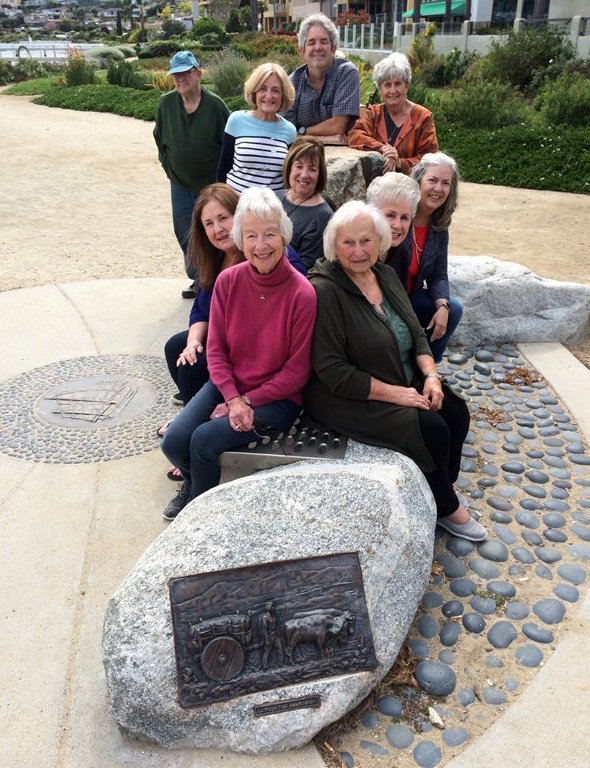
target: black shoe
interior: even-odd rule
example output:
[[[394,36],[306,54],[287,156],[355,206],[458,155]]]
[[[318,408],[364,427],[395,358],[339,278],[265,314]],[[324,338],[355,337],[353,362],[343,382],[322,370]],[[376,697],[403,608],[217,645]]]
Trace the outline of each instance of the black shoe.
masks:
[[[174,498],[168,504],[163,513],[164,519],[170,521],[174,520],[180,512],[190,501],[190,484],[185,480]]]
[[[184,406],[184,402],[180,394],[180,392],[177,392],[171,396],[171,400],[174,404],[182,406]]]
[[[194,299],[196,296],[198,287],[195,280],[187,289],[183,290],[181,294],[182,298],[189,299]]]

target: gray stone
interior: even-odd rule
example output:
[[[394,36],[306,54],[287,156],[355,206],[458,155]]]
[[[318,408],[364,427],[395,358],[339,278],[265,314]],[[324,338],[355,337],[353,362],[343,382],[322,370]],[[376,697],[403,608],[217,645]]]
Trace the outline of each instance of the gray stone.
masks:
[[[384,158],[380,153],[359,151],[346,147],[328,147],[326,149],[326,161],[328,173],[327,185],[322,194],[334,210],[338,209],[343,203],[349,200],[364,200],[366,196],[366,190],[371,181],[376,177],[382,175],[384,162]]]
[[[543,654],[536,646],[526,645],[527,646],[522,646],[516,649],[515,657],[522,665],[531,668],[536,667],[543,661]]]
[[[590,287],[540,278],[525,267],[509,262],[503,262],[487,257],[450,257],[448,268],[451,291],[463,304],[463,318],[453,336],[454,344],[479,344],[485,340],[500,342],[510,339],[517,342],[544,342],[553,341],[569,343],[581,342],[587,332],[590,318]],[[514,301],[515,291],[518,291],[518,301]]]
[[[491,627],[487,634],[487,637],[489,641],[494,648],[506,648],[517,638],[517,633],[512,624],[506,621],[499,621]]]
[[[586,578],[586,573],[584,569],[578,566],[571,564],[565,564],[558,566],[557,571],[560,576],[575,585],[582,584]]]
[[[410,729],[403,725],[394,724],[387,727],[385,734],[388,742],[399,749],[405,749],[413,743],[414,739],[414,735]]]
[[[392,696],[386,696],[378,702],[377,709],[383,714],[392,717],[396,717],[401,715],[403,709],[401,700],[399,698]]]
[[[151,545],[109,602],[104,622],[103,655],[112,715],[125,734],[173,747],[213,747],[251,753],[288,750],[305,744],[322,728],[340,718],[367,695],[391,667],[406,636],[429,579],[432,558],[436,509],[425,479],[413,463],[401,455],[382,450],[376,453],[391,463],[369,463],[375,454],[363,454],[367,462],[303,462],[260,473],[211,490],[188,505],[170,527]],[[177,702],[177,686],[168,580],[199,573],[341,552],[358,552],[378,665],[375,670],[285,686],[194,709],[181,709]],[[295,698],[315,694],[321,695],[322,707],[253,718],[252,707],[264,702]],[[353,445],[349,453],[360,456],[363,449]]]
[[[428,693],[435,695],[442,696],[447,695],[454,690],[456,683],[456,677],[455,673],[449,666],[439,662],[433,661],[420,661],[416,668],[415,676],[421,688]]]
[[[566,610],[564,605],[560,601],[550,598],[549,598],[538,601],[533,607],[534,612],[545,624],[553,624],[560,623],[564,618]]]

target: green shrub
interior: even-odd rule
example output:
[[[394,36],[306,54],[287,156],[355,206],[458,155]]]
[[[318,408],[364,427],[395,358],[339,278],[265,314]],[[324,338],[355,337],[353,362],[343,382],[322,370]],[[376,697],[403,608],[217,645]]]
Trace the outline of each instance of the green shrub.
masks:
[[[545,123],[550,126],[590,126],[590,81],[578,72],[564,74],[555,82],[547,81],[534,103],[535,109],[539,110]]]
[[[33,59],[25,58],[27,59],[20,59],[17,63],[13,64],[0,59],[0,85],[5,85],[11,83],[24,81],[37,78],[47,77],[49,73],[57,71],[57,67],[48,65]]]
[[[230,47],[243,55],[248,59],[263,59],[268,60],[278,53],[299,56],[299,51],[296,37],[284,35],[276,35],[260,33],[252,33],[252,36],[242,35],[239,36],[239,41],[232,43]]]
[[[125,58],[133,58],[137,55],[134,47],[130,45],[117,45],[116,48],[122,52]]]
[[[211,32],[212,33],[207,33],[199,37],[196,41],[200,47],[211,49],[215,48],[218,49],[223,48],[224,42],[218,34]]]
[[[117,48],[102,46],[86,51],[85,58],[89,61],[95,63],[98,68],[107,68],[111,61],[116,61],[120,62],[124,61],[124,54]]]
[[[467,128],[482,128],[493,129],[521,121],[526,113],[526,105],[524,99],[517,90],[507,84],[495,82],[467,84],[458,90],[444,92],[441,97],[436,117],[437,121],[445,121],[463,126]]]
[[[94,83],[95,79],[95,67],[90,63],[85,61],[81,55],[73,55],[69,60],[65,68],[65,82],[68,87],[74,87]]]
[[[494,131],[483,129],[468,129],[458,125],[442,124],[437,124],[437,136],[441,150],[451,155],[457,160],[463,180],[470,182],[536,189],[590,194],[590,152],[581,152],[581,147],[590,147],[590,128],[572,128],[556,130],[522,124],[511,125]]]
[[[233,96],[227,97],[224,100],[227,106],[231,112],[235,111],[240,110],[250,109],[250,107],[242,95],[237,95]]]
[[[162,40],[149,43],[138,55],[138,59],[149,58],[166,57],[170,58],[175,53],[183,49],[183,45],[177,41],[173,40]]]
[[[563,69],[566,64],[574,55],[574,49],[568,38],[561,34],[557,27],[553,25],[526,26],[518,32],[510,31],[508,35],[492,40],[489,52],[482,60],[482,75],[489,80],[493,79],[508,83],[524,91],[531,90],[534,82],[542,81],[547,74],[554,75]]]
[[[229,42],[230,37],[219,22],[209,19],[200,19],[194,23],[191,31],[190,36],[196,39],[199,39],[207,35],[216,35],[222,45],[223,44]]]
[[[130,62],[119,62],[111,61],[108,66],[107,79],[107,83],[121,87],[134,88],[138,90],[145,90],[148,79],[147,75],[138,72]]]
[[[213,55],[208,58],[207,67],[207,79],[211,84],[216,93],[223,98],[225,98],[243,93],[244,83],[250,73],[250,68],[246,59],[241,55],[229,49],[222,54]]]
[[[85,111],[108,112],[115,114],[133,117],[148,121],[155,121],[156,106],[162,93],[155,90],[138,91],[105,84],[95,84],[93,85],[84,85],[73,88],[54,88],[32,101],[46,106]]]

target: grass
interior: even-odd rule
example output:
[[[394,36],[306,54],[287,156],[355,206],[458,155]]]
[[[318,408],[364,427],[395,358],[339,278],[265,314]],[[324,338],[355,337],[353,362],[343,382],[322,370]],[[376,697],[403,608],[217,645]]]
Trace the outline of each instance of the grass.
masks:
[[[10,95],[26,96],[43,94],[60,85],[62,77],[51,77],[49,78],[38,78],[17,83],[12,85],[5,89],[4,93]]]
[[[155,118],[157,103],[162,93],[154,90],[142,91],[104,84],[78,86],[73,88],[56,88],[47,91],[32,101],[47,106],[84,111],[107,112],[153,122]]]

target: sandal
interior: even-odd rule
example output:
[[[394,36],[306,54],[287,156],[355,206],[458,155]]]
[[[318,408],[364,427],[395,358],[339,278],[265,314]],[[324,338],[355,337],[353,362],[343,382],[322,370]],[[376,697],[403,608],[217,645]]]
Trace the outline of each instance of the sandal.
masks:
[[[167,475],[168,479],[175,481],[184,481],[182,475],[180,471],[177,467],[173,466],[168,470]]]
[[[157,429],[157,434],[159,437],[163,437],[166,431],[172,422],[172,419]]]

